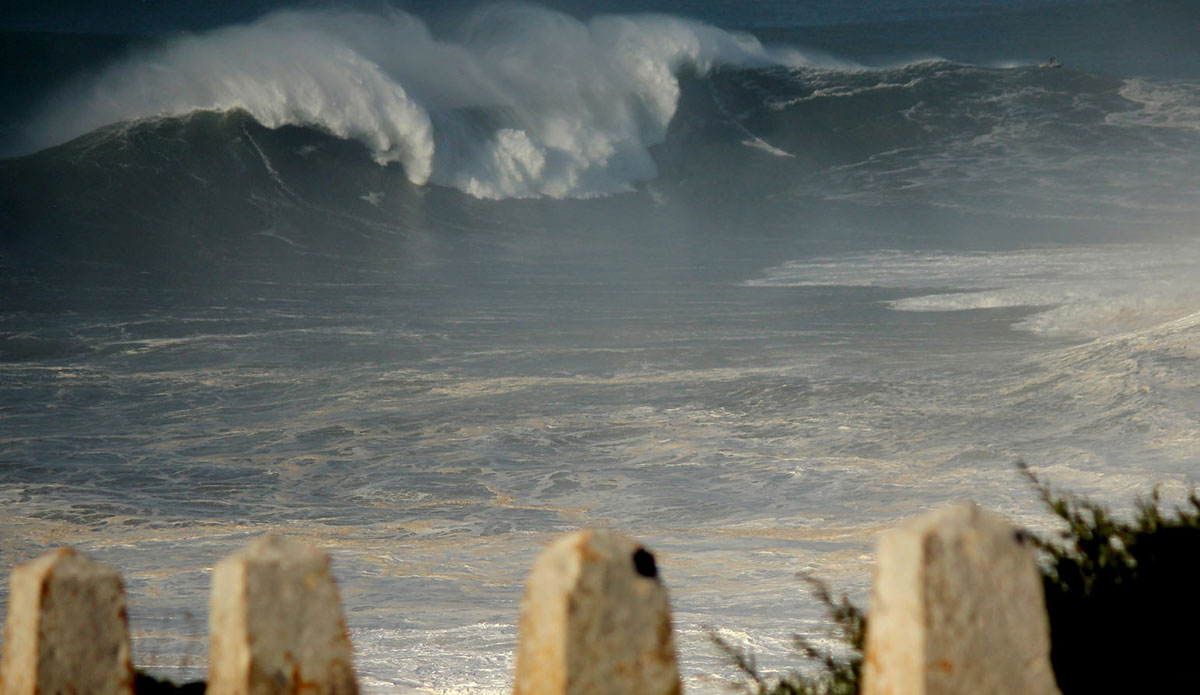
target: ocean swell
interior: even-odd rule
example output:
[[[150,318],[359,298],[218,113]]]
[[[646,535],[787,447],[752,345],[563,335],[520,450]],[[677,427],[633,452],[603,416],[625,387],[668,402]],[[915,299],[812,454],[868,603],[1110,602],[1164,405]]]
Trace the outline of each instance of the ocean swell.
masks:
[[[247,25],[176,38],[155,49],[134,54],[90,80],[62,91],[47,108],[31,144],[39,148],[71,139],[107,124],[204,111],[244,110],[267,127],[294,125],[313,127],[364,143],[379,164],[399,163],[412,183],[449,185],[481,198],[598,196],[620,192],[657,175],[648,147],[663,140],[680,98],[679,70],[703,72],[718,64],[757,66],[803,61],[797,52],[773,52],[748,35],[729,33],[697,22],[665,16],[602,16],[583,22],[557,12],[525,6],[500,5],[478,9],[447,36],[436,36],[423,21],[395,9],[374,13],[326,10],[280,11]]]

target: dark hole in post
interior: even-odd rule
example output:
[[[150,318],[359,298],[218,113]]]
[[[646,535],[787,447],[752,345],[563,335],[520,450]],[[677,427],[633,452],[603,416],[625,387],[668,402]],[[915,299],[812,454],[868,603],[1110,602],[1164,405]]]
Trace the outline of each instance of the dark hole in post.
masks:
[[[649,578],[655,578],[657,575],[657,569],[654,557],[652,554],[643,548],[638,548],[633,555],[633,561],[635,569],[639,575]]]
[[[1024,545],[1028,538],[1027,534],[1023,529],[1018,529],[1014,531],[1014,537],[1015,541],[1019,544]]]

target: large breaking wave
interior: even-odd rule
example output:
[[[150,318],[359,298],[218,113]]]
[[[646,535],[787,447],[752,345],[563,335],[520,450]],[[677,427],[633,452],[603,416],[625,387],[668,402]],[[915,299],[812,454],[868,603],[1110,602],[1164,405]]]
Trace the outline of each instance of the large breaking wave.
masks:
[[[56,99],[33,140],[36,147],[61,142],[107,124],[159,116],[179,116],[200,110],[243,110],[268,127],[295,125],[314,127],[366,144],[379,164],[400,163],[410,181],[451,186],[483,198],[530,197],[583,197],[627,191],[632,183],[653,178],[657,171],[647,148],[663,139],[680,99],[679,71],[686,69],[702,73],[717,64],[752,66],[804,63],[796,51],[771,50],[749,35],[730,33],[697,22],[665,16],[603,16],[584,22],[556,12],[526,6],[500,5],[476,10],[445,37],[435,36],[426,23],[400,11],[365,12],[324,10],[280,11],[251,24],[177,38],[156,49],[131,56],[90,81],[64,92]]]
[[[698,201],[758,200],[849,205],[875,210],[897,205],[1004,217],[1005,225],[1151,223],[1191,220],[1197,210],[1192,191],[1200,148],[1200,94],[1192,82],[1040,69],[1034,64],[971,65],[934,59],[877,67],[856,66],[816,52],[768,46],[751,36],[665,15],[606,15],[583,21],[558,12],[516,4],[480,8],[454,22],[431,25],[402,11],[309,10],[277,12],[250,24],[171,39],[71,83],[46,105],[26,145],[33,151],[86,135],[65,148],[0,165],[0,178],[42,197],[31,181],[33,168],[55,182],[76,181],[74,200],[87,195],[92,170],[75,166],[85,159],[124,179],[121,190],[134,196],[161,183],[168,168],[180,184],[169,196],[192,200],[188,187],[202,179],[224,189],[226,208],[252,189],[225,185],[252,168],[272,176],[262,197],[275,199],[277,172],[290,191],[317,196],[335,209],[383,201],[399,191],[394,179],[449,188],[483,199],[601,197],[628,191],[657,178],[652,196],[683,187]],[[364,151],[334,163],[330,135]],[[303,160],[287,171],[283,158],[299,153]],[[350,202],[324,194],[345,187]]]

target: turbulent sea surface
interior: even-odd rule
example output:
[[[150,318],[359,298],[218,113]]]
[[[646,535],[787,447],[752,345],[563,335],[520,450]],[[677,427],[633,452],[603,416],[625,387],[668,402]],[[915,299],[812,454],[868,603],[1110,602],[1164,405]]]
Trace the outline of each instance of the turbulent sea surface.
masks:
[[[221,11],[188,3],[73,3],[53,16],[25,2],[4,16],[0,188],[0,571],[56,544],[73,544],[126,573],[137,663],[175,680],[203,677],[208,577],[214,561],[271,528],[330,549],[368,693],[506,693],[522,579],[540,548],[559,533],[593,524],[635,535],[653,549],[672,597],[687,691],[715,694],[730,675],[705,633],[709,627],[755,651],[767,670],[795,665],[790,635],[821,630],[820,610],[794,575],[806,570],[863,599],[874,534],[905,517],[952,501],[977,501],[1041,532],[1054,527],[1013,467],[1019,458],[1057,485],[1121,506],[1161,482],[1168,500],[1197,481],[1200,416],[1200,11],[1180,2],[680,2],[473,6],[463,2],[341,7],[252,3]]]

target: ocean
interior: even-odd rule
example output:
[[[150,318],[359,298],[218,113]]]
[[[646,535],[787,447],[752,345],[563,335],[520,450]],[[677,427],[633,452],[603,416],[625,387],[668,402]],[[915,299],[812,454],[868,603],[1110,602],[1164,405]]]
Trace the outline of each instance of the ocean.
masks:
[[[1200,4],[1167,0],[862,1],[576,0],[558,4],[74,2],[7,4],[0,21],[0,572],[54,545],[70,544],[125,573],[137,665],[172,680],[204,678],[209,577],[215,561],[271,529],[329,550],[367,693],[507,693],[523,579],[540,549],[559,534],[590,525],[634,535],[654,551],[672,599],[686,691],[720,693],[735,675],[711,643],[709,629],[753,651],[767,672],[801,666],[791,635],[820,635],[828,626],[797,573],[810,573],[864,603],[875,536],[905,518],[952,502],[975,501],[1043,534],[1057,527],[1014,465],[1020,459],[1055,486],[1123,509],[1158,485],[1169,502],[1196,484],[1200,447]]]

